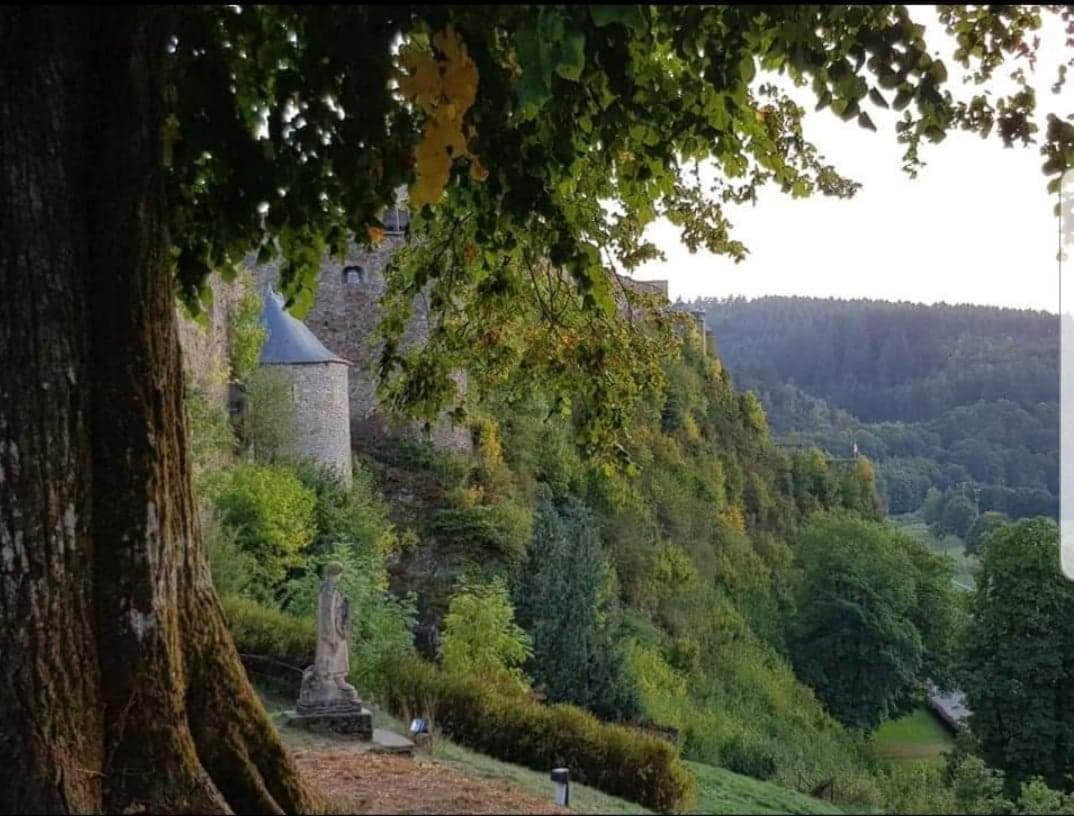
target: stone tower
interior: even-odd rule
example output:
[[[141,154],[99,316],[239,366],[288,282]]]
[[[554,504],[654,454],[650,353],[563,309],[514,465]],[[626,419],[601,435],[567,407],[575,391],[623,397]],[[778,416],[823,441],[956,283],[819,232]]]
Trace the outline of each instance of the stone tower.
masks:
[[[285,453],[295,458],[308,458],[337,471],[348,487],[352,480],[348,370],[351,364],[329,351],[303,323],[290,315],[283,309],[283,299],[267,286],[263,294],[262,322],[268,332],[260,359],[261,366],[275,366],[281,371],[290,387],[295,417],[294,435]]]

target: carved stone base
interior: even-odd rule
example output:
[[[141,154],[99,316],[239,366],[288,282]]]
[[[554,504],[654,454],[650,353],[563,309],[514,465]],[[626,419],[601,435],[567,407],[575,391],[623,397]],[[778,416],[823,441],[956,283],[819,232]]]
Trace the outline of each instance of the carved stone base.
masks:
[[[315,666],[309,666],[303,673],[300,695],[298,705],[299,710],[325,706],[343,706],[360,705],[361,701],[355,688],[346,682],[344,675],[322,675]]]
[[[295,711],[290,714],[287,724],[308,728],[333,731],[340,734],[354,735],[364,740],[371,740],[373,734],[372,713],[362,702],[353,686],[347,683],[343,674],[321,675],[314,665],[304,670],[301,690]]]
[[[306,728],[311,730],[328,731],[343,735],[354,736],[366,741],[373,740],[373,716],[370,710],[362,706],[349,709],[336,708],[317,711],[297,711],[288,713],[287,724],[291,726]]]

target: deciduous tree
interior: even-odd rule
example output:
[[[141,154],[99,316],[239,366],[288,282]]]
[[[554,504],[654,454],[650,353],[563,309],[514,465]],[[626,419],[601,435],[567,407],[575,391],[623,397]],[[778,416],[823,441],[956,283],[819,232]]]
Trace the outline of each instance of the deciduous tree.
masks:
[[[843,119],[872,127],[867,107],[892,105],[904,114],[897,127],[910,171],[919,166],[921,144],[960,127],[1020,143],[1032,138],[1034,96],[1026,86],[999,104],[978,93],[959,99],[906,7],[470,6],[228,6],[168,8],[4,7],[0,12],[0,491],[0,766],[0,811],[312,811],[320,803],[301,781],[246,680],[212,587],[193,506],[174,308],[175,290],[196,309],[211,270],[229,271],[251,251],[282,255],[282,285],[296,311],[309,305],[324,249],[341,251],[351,235],[374,241],[398,185],[411,182],[413,201],[469,208],[479,264],[468,271],[493,291],[517,235],[525,235],[553,265],[568,271],[586,308],[612,309],[602,252],[628,267],[653,254],[642,229],[660,214],[681,227],[686,244],[741,256],[720,203],[751,198],[761,184],[772,183],[791,195],[850,195],[856,188],[823,159],[801,131],[801,110],[757,70],[783,70]],[[986,80],[1003,62],[1032,54],[1038,7],[948,7],[940,15],[966,66]],[[1053,118],[1042,149],[1053,177],[1071,163],[1072,125]],[[710,159],[720,172],[712,190],[689,170]]]
[[[836,718],[848,726],[871,730],[887,719],[909,711],[918,701],[926,678],[933,677],[946,686],[956,624],[950,564],[926,551],[923,546],[885,525],[850,516],[830,516],[815,520],[804,530],[797,554],[802,573],[797,590],[798,618],[793,624],[791,646],[797,672],[818,694]]]
[[[1009,779],[1019,782],[1041,775],[1053,786],[1069,787],[1068,775],[1074,767],[1074,635],[1069,624],[1074,614],[1074,585],[1060,573],[1059,528],[1049,519],[1024,520],[994,531],[982,551],[981,568],[972,605],[972,620],[967,630],[963,659],[962,683],[972,715],[971,727],[980,744],[982,758],[990,765],[1005,771]]]

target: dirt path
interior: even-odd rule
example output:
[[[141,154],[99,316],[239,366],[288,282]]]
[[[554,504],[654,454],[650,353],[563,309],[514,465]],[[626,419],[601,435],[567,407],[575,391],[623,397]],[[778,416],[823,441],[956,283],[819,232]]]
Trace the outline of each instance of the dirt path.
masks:
[[[317,784],[339,813],[384,814],[564,814],[571,812],[502,782],[471,776],[420,754],[411,757],[365,753],[356,745],[329,738],[298,733],[288,729],[283,735],[296,761],[306,776]]]

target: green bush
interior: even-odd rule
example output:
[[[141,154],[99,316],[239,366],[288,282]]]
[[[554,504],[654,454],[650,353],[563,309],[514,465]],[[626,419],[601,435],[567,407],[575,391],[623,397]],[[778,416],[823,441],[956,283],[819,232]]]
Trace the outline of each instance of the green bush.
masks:
[[[190,451],[195,481],[205,473],[223,465],[232,454],[235,443],[235,436],[226,410],[208,395],[187,378],[184,399],[189,423]]]
[[[445,672],[475,677],[487,684],[522,690],[530,686],[520,667],[532,656],[531,640],[525,631],[515,623],[513,607],[505,584],[501,579],[485,584],[462,583],[450,602],[443,624],[443,632],[440,642],[440,655]]]
[[[828,715],[810,691],[797,682],[787,662],[748,630],[743,630],[731,607],[712,600],[698,605],[697,613],[709,620],[711,629],[697,660],[684,672],[669,660],[681,647],[639,627],[637,639],[628,646],[629,666],[641,692],[645,718],[656,725],[674,728],[682,735],[682,757],[777,782],[804,793],[832,778],[839,801],[870,808],[880,801],[880,794],[869,774],[862,747]]]
[[[242,296],[232,307],[228,314],[227,327],[231,374],[236,381],[245,382],[256,369],[265,340],[268,332],[261,323],[262,302],[252,275],[248,270],[242,270],[238,276],[244,288]]]
[[[893,813],[942,814],[956,812],[952,789],[943,781],[943,767],[923,762],[891,762],[878,777],[886,811]]]
[[[352,483],[349,488],[342,482],[335,470],[307,460],[292,466],[302,484],[314,493],[316,500],[315,512],[316,534],[310,549],[311,554],[320,554],[331,550],[340,542],[346,543],[358,554],[374,554],[383,559],[412,542],[409,538],[400,535],[388,517],[388,508],[374,487],[371,472],[359,462],[354,462]]]
[[[222,595],[222,602],[231,634],[240,653],[266,657],[301,670],[313,662],[316,643],[316,625],[313,617],[296,617],[253,600],[230,595]]]
[[[200,511],[202,533],[208,556],[214,586],[219,595],[249,598],[262,601],[270,601],[270,593],[260,585],[257,575],[257,560],[252,554],[243,550],[238,541],[237,531],[222,524],[215,512],[203,506]]]
[[[438,711],[437,723],[450,738],[502,760],[543,771],[562,765],[570,768],[577,781],[665,813],[688,810],[696,798],[694,777],[679,759],[676,748],[664,740],[620,726],[604,724],[584,710],[568,705],[544,706],[523,695],[505,694],[473,677],[447,673],[423,661],[412,659],[396,664],[390,678],[386,703],[397,714],[422,711],[423,706],[434,700]]]
[[[519,558],[525,548],[523,532],[528,521],[528,513],[518,513],[519,508],[508,502],[493,505],[481,504],[445,508],[434,512],[428,523],[428,531],[439,541],[446,545],[469,552],[480,558],[491,556],[512,560]]]
[[[740,774],[763,780],[771,779],[777,773],[777,764],[773,753],[768,747],[758,740],[739,733],[734,736],[723,745],[720,751],[723,767]]]
[[[315,495],[303,486],[291,469],[276,465],[241,464],[222,474],[219,484],[212,491],[215,508],[223,525],[234,532],[239,547],[256,558],[255,575],[262,588],[273,588],[283,580],[289,569],[304,566],[305,552],[314,538],[316,530],[314,514],[316,503]]]
[[[295,432],[295,414],[290,382],[285,374],[277,366],[262,366],[252,370],[246,377],[246,410],[239,429],[239,436],[245,449],[251,451],[257,461],[271,463],[281,458]]]

